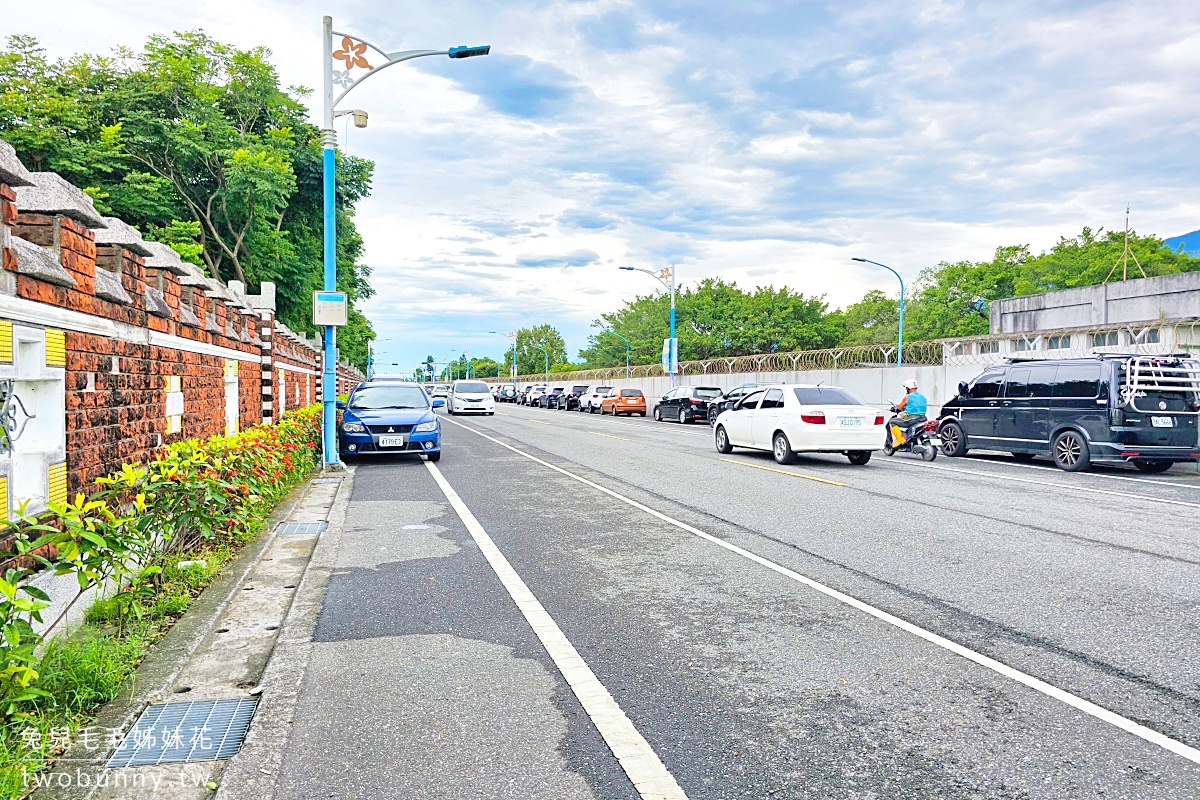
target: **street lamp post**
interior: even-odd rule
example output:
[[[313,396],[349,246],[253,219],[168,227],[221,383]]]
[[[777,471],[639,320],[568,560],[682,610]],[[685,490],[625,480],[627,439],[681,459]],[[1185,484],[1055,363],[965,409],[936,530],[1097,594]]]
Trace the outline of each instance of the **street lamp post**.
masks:
[[[413,50],[388,52],[360,38],[334,31],[332,16],[323,16],[323,114],[322,118],[324,259],[323,289],[329,293],[337,290],[336,260],[335,193],[336,169],[336,136],[334,124],[336,106],[359,83],[390,66],[420,57],[443,55],[456,59],[487,55],[491,46],[467,47],[453,47],[447,50]],[[339,462],[336,438],[336,373],[335,326],[325,326],[322,379],[323,419],[323,462],[328,466]],[[375,68],[367,59],[368,48],[383,57],[385,63]],[[366,124],[366,112],[355,112],[355,125]],[[333,46],[333,35],[342,36],[341,49],[335,52]],[[345,69],[334,70],[334,58],[345,65]],[[334,83],[343,89],[335,98]]]
[[[621,334],[617,333],[610,328],[603,331],[618,337],[625,342],[626,350],[626,375],[627,379],[631,378],[630,357],[630,351],[631,349],[629,340]]]
[[[548,387],[549,382],[548,378],[549,370],[549,354],[547,349],[540,345],[530,343],[530,347],[535,347],[543,351],[545,355],[545,380]]]
[[[905,303],[905,287],[903,279],[897,271],[891,267],[881,263],[864,258],[854,257],[853,261],[872,264],[888,270],[896,276],[900,284],[899,308],[898,331],[897,368],[901,367],[903,363],[904,327]]]
[[[657,273],[647,269],[630,266],[622,266],[618,269],[629,271],[638,271],[650,275],[660,282],[670,293],[669,335],[670,343],[668,347],[674,349],[673,355],[670,348],[668,354],[675,356],[669,359],[669,371],[672,388],[675,384],[678,358],[676,339],[676,264],[671,264],[669,268],[665,268]]]
[[[502,335],[506,336],[512,340],[512,360],[510,380],[515,379],[517,372],[517,361],[516,332],[510,332],[506,334],[502,334],[498,331],[488,331],[489,334]],[[500,376],[498,368],[498,379]]]

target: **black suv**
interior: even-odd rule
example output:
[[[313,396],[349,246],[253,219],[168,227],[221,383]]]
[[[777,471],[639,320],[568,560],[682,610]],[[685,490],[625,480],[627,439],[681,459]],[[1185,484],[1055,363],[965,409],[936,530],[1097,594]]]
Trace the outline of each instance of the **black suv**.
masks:
[[[549,389],[538,399],[537,404],[539,407],[548,409],[552,408],[556,409],[560,408],[560,403],[564,400],[565,391],[565,387],[554,387]]]
[[[701,420],[708,420],[710,403],[722,396],[723,390],[718,387],[684,386],[675,388],[662,397],[653,409],[653,418],[657,421],[669,420],[684,423]]]
[[[737,386],[725,393],[719,398],[710,403],[709,420],[711,426],[715,426],[716,420],[720,413],[731,408],[741,399],[755,389],[760,388],[763,384],[748,382]]]
[[[562,399],[559,407],[565,410],[578,410],[580,403],[580,397],[587,392],[589,385],[573,385]]]
[[[1141,472],[1164,472],[1175,462],[1200,459],[1197,443],[1197,418],[1200,407],[1200,362],[1185,354],[1150,356],[1100,353],[1093,357],[1064,360],[1011,360],[1005,364],[989,367],[970,382],[959,383],[958,395],[941,407],[939,430],[943,451],[948,456],[963,456],[971,448],[1007,451],[1022,460],[1048,454],[1065,471],[1085,470],[1090,463],[1133,463]]]

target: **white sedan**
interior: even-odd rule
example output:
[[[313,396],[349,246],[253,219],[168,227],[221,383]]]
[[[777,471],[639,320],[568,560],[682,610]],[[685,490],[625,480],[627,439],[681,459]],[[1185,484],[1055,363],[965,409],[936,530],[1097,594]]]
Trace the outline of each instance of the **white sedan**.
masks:
[[[797,452],[845,453],[852,464],[863,465],[869,461],[872,451],[883,449],[885,418],[878,410],[865,404],[848,391],[838,387],[788,384],[761,387],[748,394],[732,408],[719,414],[714,429],[714,440],[717,451],[729,454],[735,446],[770,451],[779,464],[793,463]]]
[[[495,400],[488,386],[481,381],[471,380],[458,380],[453,383],[449,397],[448,409],[451,414],[476,413],[491,415],[495,413]]]

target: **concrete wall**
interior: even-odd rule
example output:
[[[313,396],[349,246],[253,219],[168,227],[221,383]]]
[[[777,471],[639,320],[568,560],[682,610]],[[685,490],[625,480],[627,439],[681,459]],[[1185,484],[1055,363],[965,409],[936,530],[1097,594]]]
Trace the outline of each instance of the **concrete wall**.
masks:
[[[1200,316],[1200,271],[1142,279],[1129,280],[994,301],[990,308],[990,329],[992,334],[1044,331],[1095,325],[1134,323],[1148,323],[1165,319],[1182,319]]]
[[[909,379],[916,379],[922,392],[929,398],[931,413],[936,414],[942,403],[954,395],[959,382],[969,380],[983,370],[982,365],[957,365],[890,368],[865,368],[784,372],[743,373],[703,376],[684,376],[677,385],[710,386],[719,387],[726,390],[743,383],[822,383],[847,389],[866,403],[886,410],[888,398],[898,399],[904,394],[903,383]],[[608,382],[606,385],[643,389],[652,407],[655,401],[671,389],[670,379],[666,377],[650,377]],[[551,386],[568,385],[582,381],[558,382],[551,377]]]

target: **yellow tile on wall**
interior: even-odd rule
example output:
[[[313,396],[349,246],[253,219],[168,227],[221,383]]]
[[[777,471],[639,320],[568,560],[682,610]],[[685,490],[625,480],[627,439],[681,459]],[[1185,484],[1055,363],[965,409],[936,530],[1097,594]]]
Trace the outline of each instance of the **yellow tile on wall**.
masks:
[[[67,501],[67,466],[65,462],[50,465],[48,471],[49,495],[47,500],[51,503],[61,503],[65,504]]]
[[[54,329],[47,329],[45,334],[46,348],[46,365],[53,367],[65,367],[66,363],[65,338],[65,334],[62,330]]]
[[[9,508],[7,477],[0,477],[0,499],[3,503],[4,513],[0,520],[4,520],[7,519]]]
[[[12,363],[13,359],[13,327],[11,321],[4,320],[0,320],[0,363]]]

